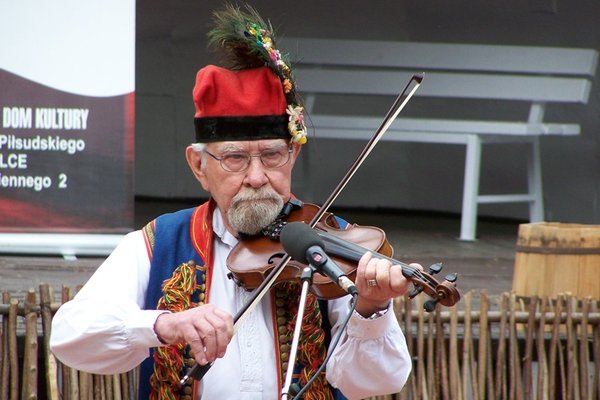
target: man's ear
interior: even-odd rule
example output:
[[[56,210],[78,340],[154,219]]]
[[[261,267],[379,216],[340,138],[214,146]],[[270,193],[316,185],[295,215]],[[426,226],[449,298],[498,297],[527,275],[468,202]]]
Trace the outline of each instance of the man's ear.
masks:
[[[202,156],[201,152],[195,150],[191,145],[186,148],[186,159],[189,166],[192,172],[196,178],[201,184],[204,190],[208,191],[206,176],[203,170],[202,165]]]

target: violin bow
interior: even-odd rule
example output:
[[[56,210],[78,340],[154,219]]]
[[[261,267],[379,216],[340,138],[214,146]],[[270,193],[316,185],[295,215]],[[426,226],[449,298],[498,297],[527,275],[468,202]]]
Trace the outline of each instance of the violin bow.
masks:
[[[323,215],[333,203],[388,129],[412,97],[422,82],[424,74],[414,74],[408,82],[403,90],[396,99],[377,130],[339,183],[319,209],[315,214],[309,224],[311,228],[314,228]],[[233,319],[234,323],[234,335],[243,323],[251,312],[268,292],[291,259],[289,255],[285,254],[278,264],[269,273],[258,287],[254,291],[251,298],[236,314]],[[212,366],[212,362],[203,366],[195,363],[180,381],[180,385],[184,385],[189,378],[200,380]]]

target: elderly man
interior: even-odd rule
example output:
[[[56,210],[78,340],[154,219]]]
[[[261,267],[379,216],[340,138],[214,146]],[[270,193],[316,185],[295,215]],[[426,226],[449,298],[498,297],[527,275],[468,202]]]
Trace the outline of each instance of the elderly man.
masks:
[[[58,359],[75,368],[95,373],[120,373],[141,365],[140,398],[279,399],[287,365],[300,288],[297,282],[275,285],[234,334],[232,317],[248,300],[251,295],[227,276],[226,257],[243,237],[259,234],[278,217],[291,196],[291,173],[306,137],[301,108],[289,67],[274,46],[271,33],[255,11],[228,7],[215,14],[216,27],[210,34],[211,44],[226,50],[234,61],[231,69],[209,65],[198,72],[194,90],[196,142],[185,149],[187,161],[194,175],[211,198],[199,207],[161,216],[140,230],[128,234],[72,301],[65,303],[53,318],[51,346]],[[353,315],[323,374],[308,387],[304,399],[362,398],[401,390],[412,367],[404,337],[392,310],[391,299],[404,294],[409,284],[402,274],[402,268],[366,254],[358,265],[355,283],[359,293]],[[302,386],[325,360],[329,338],[336,336],[350,308],[350,296],[324,301],[309,295],[295,371]],[[180,388],[179,381],[192,363],[203,365],[215,362],[199,382],[190,379]]]

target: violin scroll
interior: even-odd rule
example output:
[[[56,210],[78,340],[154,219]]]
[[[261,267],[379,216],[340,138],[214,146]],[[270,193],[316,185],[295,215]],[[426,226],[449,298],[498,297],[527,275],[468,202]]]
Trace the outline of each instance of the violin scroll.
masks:
[[[447,274],[442,282],[437,281],[433,276],[441,271],[443,267],[442,263],[435,263],[429,267],[428,273],[412,267],[402,271],[404,275],[413,282],[413,288],[408,296],[412,299],[417,295],[424,292],[432,298],[424,303],[424,309],[428,312],[433,311],[438,303],[448,307],[455,305],[460,299],[460,294],[456,287],[456,282],[458,278],[458,273]]]
[[[460,294],[456,287],[456,281],[458,277],[457,273],[447,274],[441,283],[432,276],[442,271],[443,267],[441,263],[436,263],[429,267],[429,272],[424,272],[417,268],[407,265],[403,265],[403,274],[407,279],[411,280],[414,286],[412,290],[409,294],[409,298],[413,298],[420,293],[424,292],[432,298],[424,303],[424,309],[428,312],[433,311],[438,303],[448,307],[455,305],[460,299]]]

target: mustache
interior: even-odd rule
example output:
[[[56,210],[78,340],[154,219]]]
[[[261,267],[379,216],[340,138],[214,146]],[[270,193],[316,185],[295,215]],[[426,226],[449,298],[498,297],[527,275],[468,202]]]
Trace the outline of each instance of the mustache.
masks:
[[[232,198],[231,205],[233,207],[237,206],[240,203],[248,201],[258,201],[262,200],[273,201],[277,202],[280,198],[277,192],[270,188],[266,187],[262,187],[257,189],[250,188],[246,188],[239,192]]]

